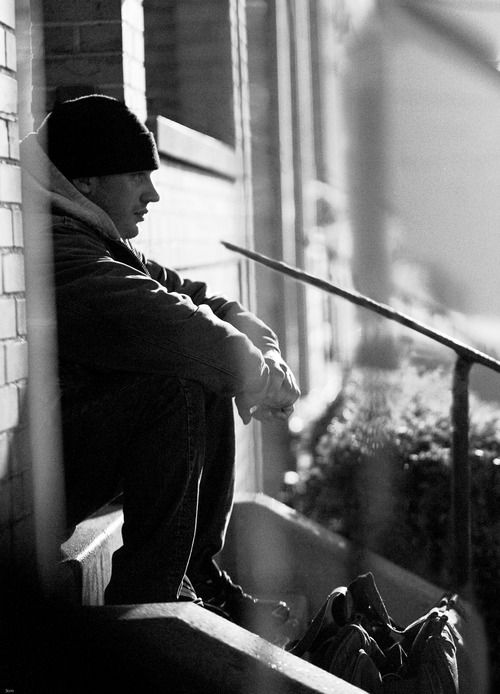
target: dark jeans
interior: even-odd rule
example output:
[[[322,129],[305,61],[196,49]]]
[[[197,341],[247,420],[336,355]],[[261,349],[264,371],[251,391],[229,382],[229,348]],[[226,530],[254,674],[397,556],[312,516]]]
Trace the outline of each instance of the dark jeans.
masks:
[[[122,488],[124,509],[123,546],[113,555],[112,576],[106,592],[106,602],[126,604],[177,600],[185,573],[195,582],[214,572],[213,557],[221,550],[232,504],[234,475],[234,428],[232,400],[208,393],[196,382],[162,376],[115,373],[88,379],[77,387],[63,388],[62,410],[68,522],[74,524],[106,502]]]

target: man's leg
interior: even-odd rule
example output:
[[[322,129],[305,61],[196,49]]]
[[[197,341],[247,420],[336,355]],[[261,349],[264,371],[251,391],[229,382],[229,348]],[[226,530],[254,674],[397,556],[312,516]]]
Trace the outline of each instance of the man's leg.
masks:
[[[63,396],[63,423],[65,462],[69,518],[73,523],[106,501],[120,482],[123,486],[124,508],[123,547],[114,554],[111,581],[106,591],[106,603],[123,603],[169,601],[177,599],[189,559],[196,525],[199,474],[202,466],[205,444],[204,393],[202,387],[194,383],[153,375],[130,375],[124,373],[101,376],[99,381],[89,381],[78,393],[78,397]]]
[[[206,428],[205,453],[200,488],[197,527],[193,549],[187,573],[194,584],[198,584],[219,574],[214,558],[222,549],[233,503],[235,452],[235,442],[234,421],[232,399],[207,393],[205,401],[205,414]]]
[[[235,441],[234,432],[233,405],[230,399],[208,395],[206,401],[206,450],[200,488],[197,530],[191,558],[188,568],[188,575],[206,607],[215,607],[238,624],[263,635],[268,634],[289,618],[289,608],[284,602],[258,599],[248,594],[217,566],[215,557],[222,548],[233,502]]]
[[[219,608],[238,623],[249,628],[262,620],[280,623],[289,615],[284,603],[257,600],[248,595],[218,568],[213,558],[221,550],[232,504],[234,471],[234,426],[231,400],[208,394],[196,383],[162,377],[119,374],[87,382],[76,397],[63,399],[66,480],[70,515],[73,523],[107,501],[121,479],[124,493],[124,546],[114,553],[112,577],[105,596],[107,603],[123,604],[177,600],[181,596],[180,589],[189,584],[186,575],[192,576],[196,589],[208,605]]]

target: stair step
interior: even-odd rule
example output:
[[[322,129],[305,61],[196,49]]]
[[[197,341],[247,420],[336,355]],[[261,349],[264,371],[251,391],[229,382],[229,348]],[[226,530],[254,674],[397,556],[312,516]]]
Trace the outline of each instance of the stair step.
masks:
[[[106,684],[111,683],[110,691],[117,691],[117,677],[129,688],[125,690],[152,693],[167,691],[177,694],[261,694],[272,692],[291,694],[362,694],[358,688],[297,657],[209,611],[189,602],[83,608],[80,624],[73,624],[70,633],[76,634],[87,651],[91,646],[90,661],[96,657],[103,668],[98,671],[92,668],[82,671],[98,677],[101,691],[106,691]],[[79,661],[81,649],[78,643],[70,643],[69,657]],[[82,677],[81,663],[77,671],[78,677]]]

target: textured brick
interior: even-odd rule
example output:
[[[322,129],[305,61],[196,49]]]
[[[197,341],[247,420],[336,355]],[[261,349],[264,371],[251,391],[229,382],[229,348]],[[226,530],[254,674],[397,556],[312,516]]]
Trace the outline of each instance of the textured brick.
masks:
[[[142,0],[122,0],[122,7],[121,15],[123,23],[127,23],[141,31],[144,31],[144,15],[142,3]]]
[[[27,381],[25,380],[23,381],[18,381],[16,384],[18,396],[18,412],[19,410],[18,422],[19,426],[23,427],[27,427],[28,423],[27,395]],[[18,427],[18,433],[20,430]]]
[[[17,83],[14,78],[4,73],[0,73],[0,112],[1,112],[11,115],[15,115],[17,111]]]
[[[22,247],[24,242],[23,237],[23,227],[22,212],[20,208],[17,207],[12,209],[13,227],[14,246],[18,247]]]
[[[0,26],[0,67],[6,67],[7,58],[6,51],[6,30]]]
[[[144,36],[142,32],[133,31],[130,35],[130,40],[132,44],[131,49],[131,56],[138,62],[144,65],[145,61],[145,55]]]
[[[6,378],[5,347],[4,343],[0,343],[0,386],[6,385]]]
[[[134,27],[130,27],[129,25],[123,25],[123,52],[130,57],[142,64],[144,63],[144,37],[143,32],[139,31]]]
[[[14,298],[8,298],[0,297],[0,339],[5,338],[12,338],[17,336],[16,325],[16,303]]]
[[[20,156],[19,139],[19,129],[17,121],[8,121],[7,124],[8,133],[9,151],[9,157],[14,160],[19,160]]]
[[[79,50],[82,52],[121,52],[122,48],[122,26],[120,22],[112,22],[104,24],[99,24],[81,25],[79,28]]]
[[[8,383],[27,378],[28,374],[28,342],[24,341],[7,342],[5,345],[6,369],[6,379]]]
[[[6,67],[11,70],[15,72],[17,66],[16,41],[14,33],[8,30],[5,37],[6,47]]]
[[[77,22],[107,20],[115,19],[121,17],[121,0],[87,0],[83,3],[82,0],[63,0],[44,0],[43,5],[44,23]]]
[[[18,391],[15,385],[6,385],[1,387],[0,388],[0,432],[12,429],[17,426],[19,416],[18,395]]]
[[[124,100],[130,110],[132,110],[139,119],[144,122],[147,117],[146,101],[145,98],[144,91],[140,89],[135,89],[128,84],[125,84],[123,89],[124,95]]]
[[[0,484],[8,474],[9,470],[9,436],[5,433],[0,435]]]
[[[0,157],[7,158],[9,157],[9,137],[8,124],[6,120],[0,118]]]
[[[15,0],[1,0],[0,5],[0,22],[12,28],[16,27],[15,26]]]
[[[16,165],[6,164],[0,162],[0,200],[3,202],[21,203],[22,198],[21,193],[21,172],[20,167]]]
[[[13,242],[13,224],[12,211],[8,208],[4,208],[0,207],[0,247],[12,246]]]
[[[178,3],[177,13],[180,20],[185,26],[189,26],[194,23],[203,22],[214,22],[223,21],[228,15],[225,7],[223,3],[214,3],[186,2]]]
[[[117,83],[122,80],[123,71],[121,54],[117,55],[91,56],[71,56],[71,58],[49,58],[45,61],[47,84],[51,86],[84,83],[100,84]]]
[[[16,298],[15,302],[16,304],[16,314],[17,334],[20,336],[25,336],[27,332],[26,307],[26,300],[23,298]]]
[[[57,54],[70,54],[76,51],[78,47],[78,27],[65,25],[63,26],[46,26],[44,32],[44,46],[46,56]]]
[[[145,73],[143,64],[133,59],[124,56],[123,66],[124,82],[136,90],[144,94],[145,90]]]
[[[3,275],[3,291],[6,293],[23,292],[25,287],[24,256],[20,253],[8,253],[3,255],[2,259]]]
[[[166,43],[170,45],[175,44],[175,31],[176,27],[175,8],[169,7],[162,3],[159,6],[153,7],[150,1],[144,8],[145,29],[146,39],[148,48],[159,49],[165,48]]]

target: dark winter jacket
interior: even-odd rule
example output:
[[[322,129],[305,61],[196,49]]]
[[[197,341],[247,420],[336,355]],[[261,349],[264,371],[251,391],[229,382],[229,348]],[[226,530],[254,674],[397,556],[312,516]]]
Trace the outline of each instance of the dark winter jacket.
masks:
[[[28,195],[51,208],[51,217],[48,222],[52,229],[54,257],[53,271],[57,312],[59,358],[62,373],[84,375],[85,370],[140,372],[171,375],[197,381],[211,391],[232,396],[244,391],[259,391],[266,385],[269,372],[262,353],[269,349],[279,349],[276,336],[265,324],[235,301],[229,301],[221,296],[208,296],[205,283],[184,280],[175,272],[147,259],[120,237],[110,217],[100,208],[87,199],[50,163],[34,135],[29,135],[21,145]]]

